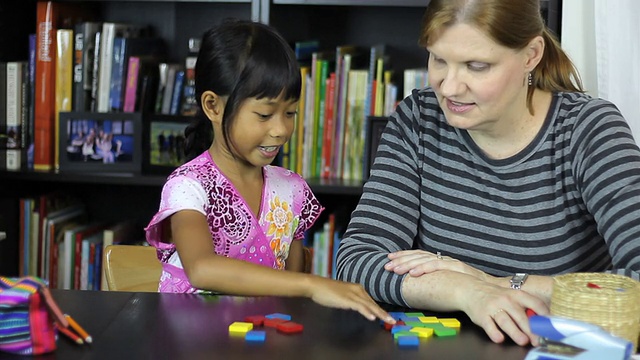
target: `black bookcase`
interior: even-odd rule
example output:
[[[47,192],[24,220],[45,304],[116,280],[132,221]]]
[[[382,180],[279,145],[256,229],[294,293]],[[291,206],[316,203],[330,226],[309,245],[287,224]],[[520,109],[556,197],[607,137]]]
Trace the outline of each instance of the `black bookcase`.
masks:
[[[207,0],[84,0],[60,0],[64,2],[94,7],[101,20],[128,22],[150,25],[154,32],[166,40],[169,49],[168,60],[182,62],[188,53],[187,41],[191,37],[200,36],[204,30],[228,17],[258,20],[274,26],[290,41],[314,38],[320,40],[325,47],[349,44],[369,46],[381,43],[387,44],[397,80],[404,69],[425,66],[427,52],[418,46],[417,39],[424,8],[428,0]],[[106,221],[133,219],[143,228],[159,205],[160,191],[166,176],[134,173],[66,173],[25,171],[17,172],[0,171],[0,226],[4,226],[8,236],[5,240],[0,240],[0,275],[15,276],[18,271],[18,198],[53,191],[64,191],[74,194],[84,201],[91,217]],[[4,1],[0,8],[0,61],[26,60],[28,51],[28,34],[35,32],[36,0]],[[326,209],[340,212],[347,218],[359,199],[363,183],[357,181],[306,179]],[[542,0],[543,12],[551,29],[560,35],[561,0]]]

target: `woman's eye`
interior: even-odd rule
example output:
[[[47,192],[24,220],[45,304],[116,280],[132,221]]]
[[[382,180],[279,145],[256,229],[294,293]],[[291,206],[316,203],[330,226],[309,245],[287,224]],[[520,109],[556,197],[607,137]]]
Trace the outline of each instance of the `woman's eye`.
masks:
[[[483,71],[488,69],[489,67],[489,65],[485,63],[474,62],[470,62],[469,64],[468,62],[468,67],[470,70],[477,71]]]

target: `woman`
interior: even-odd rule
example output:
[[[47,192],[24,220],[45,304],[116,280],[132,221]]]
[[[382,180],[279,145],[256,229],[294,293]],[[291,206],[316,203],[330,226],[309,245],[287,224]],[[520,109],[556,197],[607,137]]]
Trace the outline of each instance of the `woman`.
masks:
[[[537,0],[432,0],[426,10],[420,42],[429,52],[429,88],[416,90],[397,107],[382,137],[370,177],[338,251],[337,276],[343,280],[362,283],[376,300],[412,307],[440,311],[462,310],[496,342],[503,342],[506,335],[521,345],[538,342],[529,329],[526,308],[547,315],[554,274],[584,271],[610,271],[638,278],[640,259],[640,152],[623,117],[612,103],[584,95],[576,69],[543,24]]]

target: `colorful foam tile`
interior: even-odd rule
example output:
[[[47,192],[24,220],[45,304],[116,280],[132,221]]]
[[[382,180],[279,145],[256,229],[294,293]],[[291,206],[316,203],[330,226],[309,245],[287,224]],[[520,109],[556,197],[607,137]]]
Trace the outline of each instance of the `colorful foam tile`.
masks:
[[[407,321],[405,322],[406,326],[415,327],[426,327],[428,323],[424,323],[420,321]]]
[[[277,330],[280,332],[290,334],[303,332],[303,325],[293,322],[288,321],[290,322],[284,322],[277,325]]]
[[[248,316],[244,318],[244,322],[251,323],[255,326],[253,327],[261,326],[263,325],[265,318],[265,316],[260,315],[257,315],[253,316]]]
[[[440,318],[440,323],[447,327],[459,329],[461,325],[459,320],[454,318]]]
[[[393,335],[394,340],[398,340],[400,337],[407,336],[417,336],[416,333],[412,332],[409,330],[402,330],[404,331],[399,331],[394,334]]]
[[[439,321],[439,319],[437,317],[433,316],[420,316],[422,317],[418,317],[418,319],[420,322],[427,323],[438,323]]]
[[[276,328],[279,324],[287,322],[288,321],[280,318],[265,318],[264,323],[264,325],[265,327]]]
[[[425,315],[421,312],[406,312],[404,313],[405,317],[413,318],[422,317]]]
[[[245,336],[245,340],[249,342],[265,342],[266,338],[266,332],[262,330],[252,330],[247,332]]]
[[[388,312],[391,317],[392,317],[396,320],[401,320],[404,316],[404,312]]]
[[[265,318],[269,319],[273,319],[277,318],[289,321],[292,319],[291,315],[287,314],[279,313],[273,313],[271,314],[265,315]]]
[[[243,334],[253,329],[253,325],[252,323],[244,322],[235,322],[230,325],[229,326],[229,332],[232,333],[243,333]]]
[[[405,325],[394,325],[391,329],[391,333],[394,334],[400,331],[407,331],[411,329],[412,327]]]
[[[419,338],[423,339],[432,337],[434,333],[434,330],[430,328],[420,327],[415,327],[410,330],[410,332],[416,333]]]
[[[418,336],[402,336],[398,338],[398,342],[397,343],[399,347],[406,348],[414,348],[419,346],[419,341]]]
[[[436,335],[436,336],[441,337],[454,336],[458,333],[457,332],[455,329],[442,326],[444,327],[433,329]]]

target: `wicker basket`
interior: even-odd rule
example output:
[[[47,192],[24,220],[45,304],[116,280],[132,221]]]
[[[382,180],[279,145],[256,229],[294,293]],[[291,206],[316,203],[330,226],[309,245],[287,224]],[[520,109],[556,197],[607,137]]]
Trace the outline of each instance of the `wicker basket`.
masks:
[[[637,348],[640,331],[640,283],[626,276],[604,273],[572,273],[555,277],[553,291],[551,299],[551,315],[579,320],[598,325],[612,334],[628,340]],[[600,288],[588,287],[588,283],[597,284]]]

